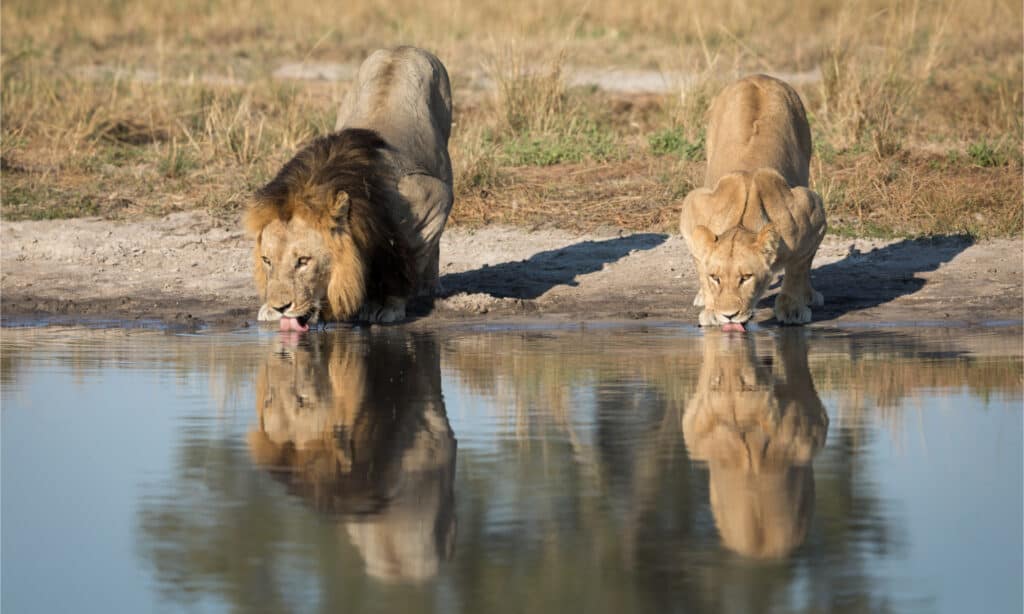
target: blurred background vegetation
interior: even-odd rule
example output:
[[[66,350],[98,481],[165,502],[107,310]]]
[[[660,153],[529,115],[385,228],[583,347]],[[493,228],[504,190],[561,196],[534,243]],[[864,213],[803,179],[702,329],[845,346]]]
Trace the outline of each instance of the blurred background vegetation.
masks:
[[[10,0],[2,4],[2,215],[12,219],[97,215],[120,218],[201,207],[234,220],[250,194],[308,139],[333,128],[337,106],[359,61],[376,47],[404,43],[431,48],[448,65],[455,91],[455,125],[450,149],[456,170],[455,224],[505,223],[587,230],[602,226],[661,231],[675,229],[679,201],[703,176],[703,112],[721,85],[743,74],[766,71],[788,78],[798,88],[809,111],[815,143],[811,182],[826,200],[833,233],[881,236],[962,233],[978,237],[1018,235],[1022,228],[1022,6],[1013,0],[806,0],[797,3],[749,2],[566,0],[509,4],[495,0],[292,2],[229,0],[37,2]]]

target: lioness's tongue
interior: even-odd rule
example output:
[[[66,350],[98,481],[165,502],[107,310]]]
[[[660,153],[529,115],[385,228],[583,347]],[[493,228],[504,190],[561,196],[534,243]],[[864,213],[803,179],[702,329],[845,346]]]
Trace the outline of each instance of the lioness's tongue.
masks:
[[[308,324],[301,324],[297,319],[284,316],[279,321],[279,327],[281,331],[292,331],[305,332],[309,330]]]
[[[745,329],[742,323],[733,322],[730,322],[723,324],[722,329],[723,332],[745,332]]]

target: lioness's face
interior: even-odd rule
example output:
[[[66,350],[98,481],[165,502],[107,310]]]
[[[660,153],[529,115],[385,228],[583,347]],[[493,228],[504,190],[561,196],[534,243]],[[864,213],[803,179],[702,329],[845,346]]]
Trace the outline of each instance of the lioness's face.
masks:
[[[735,227],[719,237],[713,237],[706,242],[700,282],[705,302],[705,311],[716,320],[707,324],[745,323],[753,316],[758,301],[768,288],[772,279],[772,266],[777,238],[766,237]]]
[[[267,281],[265,303],[260,313],[260,319],[275,320],[284,317],[297,319],[300,325],[316,322],[327,293],[331,264],[331,254],[321,233],[300,217],[295,216],[287,222],[275,220],[268,224],[261,233],[258,253]]]

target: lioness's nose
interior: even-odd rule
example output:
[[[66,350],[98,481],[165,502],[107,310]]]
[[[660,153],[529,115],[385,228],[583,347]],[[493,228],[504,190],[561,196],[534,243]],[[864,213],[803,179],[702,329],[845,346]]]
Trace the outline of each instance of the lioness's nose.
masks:
[[[283,313],[292,305],[292,301],[281,306],[274,306],[273,308],[277,311],[281,313]]]
[[[731,320],[733,318],[737,315],[738,315],[739,311],[734,311],[734,312],[727,314],[722,314],[723,316],[724,317]]]

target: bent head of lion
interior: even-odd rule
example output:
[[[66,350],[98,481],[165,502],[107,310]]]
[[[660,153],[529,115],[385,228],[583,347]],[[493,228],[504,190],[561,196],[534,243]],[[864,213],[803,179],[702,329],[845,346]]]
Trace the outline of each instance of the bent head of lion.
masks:
[[[759,299],[767,290],[773,276],[773,266],[781,239],[771,224],[755,233],[740,227],[732,228],[718,236],[705,226],[698,226],[694,230],[690,241],[700,264],[700,285],[705,308],[701,315],[701,325],[707,326],[746,322],[752,318]]]
[[[363,301],[364,264],[345,229],[350,203],[348,193],[341,192],[334,196],[334,206],[319,214],[310,208],[296,207],[289,218],[274,216],[268,222],[251,215],[251,224],[262,227],[253,230],[256,237],[254,252],[255,281],[264,301],[258,316],[260,320],[283,320],[296,330],[305,330],[323,315],[347,315],[355,312]]]

